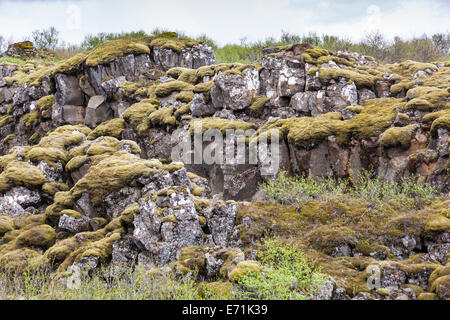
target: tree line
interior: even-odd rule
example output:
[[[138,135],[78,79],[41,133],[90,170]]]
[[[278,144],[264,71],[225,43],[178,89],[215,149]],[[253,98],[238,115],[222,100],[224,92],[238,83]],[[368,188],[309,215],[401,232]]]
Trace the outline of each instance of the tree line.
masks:
[[[247,38],[242,38],[239,43],[232,43],[221,46],[205,34],[191,38],[206,41],[215,51],[217,63],[227,63],[231,62],[250,63],[258,61],[262,58],[262,48],[270,46],[282,46],[297,43],[308,43],[336,52],[340,50],[349,51],[371,56],[384,63],[392,63],[407,60],[413,60],[423,62],[429,62],[449,59],[450,41],[450,33],[437,33],[430,36],[426,35],[406,39],[396,36],[392,39],[388,39],[379,31],[374,31],[366,34],[361,41],[355,42],[348,38],[325,34],[319,35],[314,32],[302,35],[282,31],[279,38],[271,37],[258,41],[248,41]],[[69,57],[81,51],[90,50],[106,41],[124,38],[136,38],[171,31],[157,27],[149,33],[142,30],[130,32],[87,34],[81,44],[68,44],[60,38],[59,33],[53,26],[47,29],[35,30],[27,37],[22,40],[31,40],[37,48],[51,50],[64,57]],[[4,52],[13,41],[12,37],[7,39],[0,34],[0,52]],[[177,31],[179,37],[186,37],[183,32]]]

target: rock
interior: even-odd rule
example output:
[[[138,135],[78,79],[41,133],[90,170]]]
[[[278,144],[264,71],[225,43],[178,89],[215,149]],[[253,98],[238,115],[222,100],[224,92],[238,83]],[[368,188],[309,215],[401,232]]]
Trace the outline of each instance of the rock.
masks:
[[[24,210],[22,206],[13,199],[15,198],[8,196],[3,196],[5,197],[0,197],[0,212],[4,214],[13,218],[29,215],[30,213]]]
[[[238,74],[220,75],[214,80],[215,84],[211,90],[211,95],[212,103],[216,109],[221,109],[242,110],[250,106],[253,100],[257,95],[259,87],[259,78],[258,71],[253,67],[249,67],[242,71],[242,74]]]
[[[269,98],[282,97],[291,97],[297,93],[305,90],[305,67],[301,60],[292,56],[280,55],[265,55],[262,60],[262,65],[264,69],[261,72],[261,90],[264,95]]]
[[[64,214],[60,217],[59,221],[58,226],[61,230],[62,229],[71,233],[77,233],[87,231],[89,231],[89,220],[87,217],[75,218],[69,215],[65,214]]]
[[[204,98],[204,96],[201,92],[200,94],[196,93],[193,100],[192,101],[190,108],[192,115],[196,117],[201,117],[210,116],[214,114],[217,110],[211,103],[207,103]]]
[[[56,86],[55,101],[60,105],[76,105],[80,106],[84,104],[84,97],[79,85],[79,81],[76,76],[71,76],[63,74],[59,74],[55,76]]]
[[[103,122],[112,118],[113,114],[112,110],[109,104],[105,100],[105,96],[94,96],[90,98],[89,103],[86,109],[85,120],[85,125],[90,126],[88,127],[95,128],[99,124]]]
[[[41,198],[39,192],[34,190],[30,190],[24,187],[15,187],[5,193],[5,197],[7,197],[11,199],[11,200],[19,205],[23,208],[25,208],[38,205],[41,201]],[[0,212],[2,212],[1,208]]]
[[[62,113],[61,117],[63,122],[69,124],[75,125],[80,124],[84,124],[85,120],[85,116],[86,108],[82,106],[70,105],[64,105],[62,108]],[[54,118],[52,113],[52,118],[57,119],[59,115],[55,114]]]

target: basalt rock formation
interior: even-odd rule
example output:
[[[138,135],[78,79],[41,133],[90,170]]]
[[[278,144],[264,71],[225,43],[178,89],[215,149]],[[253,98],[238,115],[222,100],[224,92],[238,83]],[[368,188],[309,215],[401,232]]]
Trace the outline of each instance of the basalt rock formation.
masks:
[[[327,299],[346,299],[449,298],[448,258],[450,247],[450,165],[449,64],[407,61],[389,65],[380,64],[371,57],[345,52],[333,52],[303,44],[265,49],[261,64],[216,64],[213,49],[200,42],[168,33],[157,36],[107,42],[92,50],[54,64],[28,60],[24,64],[0,63],[0,268],[4,271],[21,272],[27,268],[49,267],[59,274],[75,263],[92,269],[105,264],[138,264],[153,268],[170,265],[172,271],[184,274],[196,267],[205,279],[228,278],[237,265],[253,258],[252,245],[268,230],[281,234],[303,234],[299,245],[332,277],[321,297]],[[216,129],[225,135],[226,129],[255,129],[247,144],[262,138],[265,129],[280,129],[280,170],[317,177],[355,178],[362,170],[369,169],[386,182],[416,174],[421,175],[442,194],[443,202],[416,212],[381,212],[365,215],[372,209],[363,203],[311,203],[295,208],[258,201],[257,184],[278,174],[263,175],[264,159],[259,158],[257,164],[191,164],[172,161],[172,149],[182,137],[192,136],[195,123],[206,129]],[[376,264],[383,272],[383,290],[372,291],[366,286],[367,268]],[[203,142],[203,151],[213,142]]]

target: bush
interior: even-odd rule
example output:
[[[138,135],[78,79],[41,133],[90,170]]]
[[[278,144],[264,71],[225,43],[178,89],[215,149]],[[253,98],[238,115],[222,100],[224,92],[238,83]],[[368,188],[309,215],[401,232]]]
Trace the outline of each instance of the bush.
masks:
[[[263,238],[257,254],[257,258],[263,266],[263,270],[261,273],[249,272],[239,278],[238,283],[240,290],[236,290],[235,294],[237,299],[245,300],[249,299],[268,300],[307,300],[316,298],[316,295],[322,284],[327,280],[326,276],[321,274],[319,269],[317,270],[310,266],[303,253],[299,248],[292,244],[283,243],[277,238]]]
[[[377,177],[373,177],[369,171],[362,171],[353,182],[349,180],[340,180],[332,177],[315,179],[309,176],[287,176],[286,171],[281,171],[275,179],[267,182],[260,185],[260,189],[265,191],[268,199],[277,202],[290,205],[300,204],[314,199],[321,200],[326,200],[330,198],[349,197],[355,197],[370,202],[374,202],[378,204],[389,203],[408,208],[422,207],[432,202],[438,195],[436,189],[429,184],[424,182],[422,177],[413,175],[407,178],[402,178],[398,181],[390,182],[386,182]]]

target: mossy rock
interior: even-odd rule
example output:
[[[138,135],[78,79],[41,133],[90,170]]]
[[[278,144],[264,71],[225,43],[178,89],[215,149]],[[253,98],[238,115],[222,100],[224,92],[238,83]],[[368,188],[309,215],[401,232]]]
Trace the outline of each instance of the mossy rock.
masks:
[[[450,229],[450,219],[447,218],[441,215],[437,215],[429,218],[425,224],[424,229],[425,232],[430,233],[439,232],[443,232],[449,229]]]
[[[0,236],[1,236],[10,231],[14,230],[14,224],[13,219],[7,216],[0,216]]]
[[[155,93],[157,97],[164,97],[168,96],[174,92],[177,91],[179,92],[184,91],[191,91],[195,88],[192,84],[185,82],[177,80],[173,81],[172,81],[161,84],[156,87]]]
[[[17,238],[17,245],[24,247],[37,247],[45,249],[51,247],[55,243],[56,237],[56,232],[51,226],[47,225],[38,225],[20,234]]]
[[[38,109],[42,111],[43,110],[52,107],[55,102],[55,98],[54,95],[49,95],[41,98],[36,102],[36,106]]]
[[[412,124],[405,127],[395,127],[387,129],[381,136],[381,145],[385,148],[397,147],[399,146],[404,149],[408,149],[411,144],[411,140],[414,133],[419,128],[419,124]]]
[[[262,268],[258,262],[256,261],[251,260],[247,260],[239,263],[237,265],[229,274],[228,276],[230,280],[234,282],[238,282],[241,277],[254,273],[258,273],[262,272]]]
[[[328,84],[332,78],[333,79],[337,80],[340,78],[344,78],[355,83],[358,88],[368,88],[373,90],[374,86],[375,88],[376,77],[367,74],[363,74],[352,70],[333,68],[321,68],[319,71],[319,78],[320,82],[324,84]]]
[[[262,114],[264,110],[265,106],[270,100],[270,98],[264,97],[256,97],[249,108],[250,112],[258,116]]]
[[[42,255],[38,252],[34,250],[27,248],[23,248],[10,251],[2,255],[0,253],[0,270],[3,270],[4,272],[16,274],[22,274],[26,271],[36,271],[43,267],[43,262]]]
[[[99,125],[88,135],[88,139],[90,140],[94,140],[102,136],[111,136],[116,138],[120,138],[122,133],[125,128],[125,124],[124,126],[125,120],[122,118],[114,118],[116,119],[109,120],[104,122]]]
[[[227,130],[231,129],[232,130],[241,130],[245,131],[251,129],[256,129],[256,125],[252,123],[241,121],[230,120],[214,117],[208,118],[196,119],[190,122],[189,127],[189,131],[192,136],[194,134],[194,130],[196,126],[201,126],[202,132],[203,133],[208,130],[217,129],[223,134],[225,134]]]
[[[0,192],[4,192],[8,190],[14,186],[23,186],[29,188],[38,188],[46,182],[43,172],[39,169],[27,163],[19,161],[13,161],[8,164],[4,170],[0,175]]]

